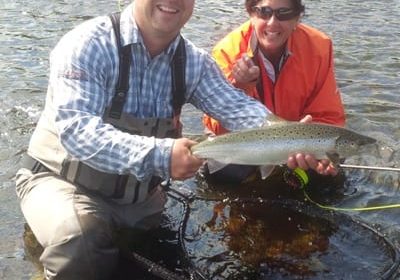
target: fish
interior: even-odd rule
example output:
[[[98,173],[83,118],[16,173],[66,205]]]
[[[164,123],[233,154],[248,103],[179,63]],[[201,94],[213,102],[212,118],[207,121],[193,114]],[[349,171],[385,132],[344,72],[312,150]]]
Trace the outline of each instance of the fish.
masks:
[[[272,122],[259,128],[248,129],[240,131],[228,133],[204,140],[192,146],[191,149],[192,154],[199,158],[206,159],[211,173],[215,172],[228,164],[235,164],[265,166],[270,167],[286,163],[289,156],[296,153],[306,153],[314,155],[318,159],[329,159],[335,164],[339,163],[340,159],[358,154],[361,146],[375,143],[376,139],[356,132],[346,128],[329,124],[282,121],[283,122]],[[210,166],[212,162],[215,167]]]

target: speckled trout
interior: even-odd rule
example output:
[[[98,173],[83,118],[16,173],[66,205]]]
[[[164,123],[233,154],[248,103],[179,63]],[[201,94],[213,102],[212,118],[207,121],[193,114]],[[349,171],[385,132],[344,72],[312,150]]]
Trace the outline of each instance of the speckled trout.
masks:
[[[336,126],[324,124],[291,122],[280,122],[270,125],[255,129],[251,129],[238,132],[234,132],[218,136],[210,140],[205,140],[193,146],[191,150],[194,155],[200,158],[212,160],[222,164],[266,165],[279,165],[285,163],[290,155],[299,152],[308,153],[312,154],[318,159],[328,158],[336,164],[342,158],[357,154],[361,146],[374,143],[377,141],[370,137],[362,135],[351,130]]]

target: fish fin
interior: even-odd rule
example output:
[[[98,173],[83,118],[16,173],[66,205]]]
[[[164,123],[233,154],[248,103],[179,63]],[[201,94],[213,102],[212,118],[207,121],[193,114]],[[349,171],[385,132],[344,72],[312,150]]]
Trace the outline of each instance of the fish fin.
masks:
[[[275,165],[262,165],[264,166],[260,166],[259,168],[261,176],[261,177],[263,180],[267,178],[267,177],[271,175],[271,174],[275,168]]]
[[[212,159],[208,159],[207,161],[207,165],[209,173],[212,174],[224,168],[227,164],[223,163],[220,162]]]
[[[263,126],[263,127],[267,127],[273,125],[289,122],[284,119],[278,116],[271,113],[271,114],[268,115],[264,121]]]
[[[334,152],[326,152],[326,154],[328,158],[333,164],[336,168],[340,166],[340,157],[338,153]]]

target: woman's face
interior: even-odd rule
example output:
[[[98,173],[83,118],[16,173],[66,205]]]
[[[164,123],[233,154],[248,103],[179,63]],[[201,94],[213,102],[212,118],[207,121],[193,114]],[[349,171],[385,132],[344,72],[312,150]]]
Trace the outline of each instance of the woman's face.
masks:
[[[255,6],[255,10],[250,15],[251,22],[254,27],[258,40],[259,46],[265,55],[272,55],[281,51],[284,47],[287,40],[299,22],[300,15],[296,14],[296,16],[292,17],[290,15],[293,10],[288,10],[293,8],[290,0],[262,0]],[[281,12],[280,20],[277,18],[276,11],[279,8]],[[272,8],[274,12],[273,15],[270,14]],[[258,9],[263,7],[265,9]],[[289,14],[289,16],[284,17]]]

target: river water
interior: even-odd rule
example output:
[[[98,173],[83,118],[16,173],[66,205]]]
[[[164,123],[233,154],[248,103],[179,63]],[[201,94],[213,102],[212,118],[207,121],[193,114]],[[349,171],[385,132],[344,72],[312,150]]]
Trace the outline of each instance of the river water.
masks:
[[[35,266],[27,260],[23,242],[24,222],[15,193],[13,177],[20,163],[21,154],[25,151],[32,131],[42,109],[47,85],[48,55],[60,37],[74,26],[88,18],[118,10],[118,1],[95,1],[70,0],[38,1],[17,0],[13,1],[0,0],[0,123],[2,127],[0,136],[0,279],[29,279],[36,271]],[[399,167],[400,163],[400,29],[400,0],[379,1],[365,0],[319,0],[315,1],[307,0],[306,5],[306,15],[302,21],[320,29],[332,37],[334,43],[337,78],[346,108],[348,127],[376,138],[379,144],[367,154],[349,160],[353,163]],[[193,17],[184,29],[184,34],[199,46],[209,50],[217,40],[246,18],[242,1],[219,1],[203,0],[197,2]],[[355,191],[341,204],[348,207],[400,203],[400,173],[363,171],[346,171],[347,185]],[[366,212],[357,212],[348,214],[364,221],[384,234],[398,247],[400,237],[399,209]],[[200,134],[199,112],[189,106],[184,109],[183,121],[186,133]]]

